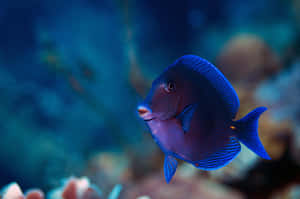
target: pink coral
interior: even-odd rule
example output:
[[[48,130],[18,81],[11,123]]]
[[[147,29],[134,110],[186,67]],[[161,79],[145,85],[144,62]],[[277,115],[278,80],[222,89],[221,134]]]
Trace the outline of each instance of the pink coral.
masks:
[[[90,182],[87,177],[82,177],[84,178],[71,178],[67,180],[65,184],[61,187],[53,191],[49,194],[49,198],[52,199],[100,199],[102,198],[99,190],[93,185]],[[2,195],[2,199],[45,199],[44,194],[42,191],[38,190],[32,190],[28,192],[28,193],[24,195],[21,189],[17,183],[12,183],[9,185],[3,190]]]
[[[42,191],[38,190],[33,190],[29,191],[26,195],[24,195],[21,189],[17,183],[12,183],[6,187],[3,192],[2,197],[4,199],[44,199],[44,195]]]
[[[100,199],[102,198],[100,192],[95,186],[90,183],[89,179],[85,177],[79,178],[75,178],[71,177],[71,178],[67,180],[65,184],[61,187],[53,191],[50,195],[50,199],[62,198],[63,199]]]

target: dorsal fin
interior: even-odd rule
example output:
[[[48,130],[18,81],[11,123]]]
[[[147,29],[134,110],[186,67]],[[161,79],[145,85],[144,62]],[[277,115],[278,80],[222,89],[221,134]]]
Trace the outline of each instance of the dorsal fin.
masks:
[[[179,63],[183,64],[198,73],[210,82],[210,83],[217,91],[228,106],[230,111],[231,117],[234,118],[239,108],[239,100],[237,95],[235,91],[229,82],[219,70],[212,64],[206,60],[197,56],[193,55],[185,55],[176,60],[173,66]]]

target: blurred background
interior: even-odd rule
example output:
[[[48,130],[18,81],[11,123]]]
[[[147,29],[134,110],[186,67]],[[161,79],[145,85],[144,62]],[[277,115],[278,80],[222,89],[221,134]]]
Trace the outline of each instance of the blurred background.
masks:
[[[181,199],[272,198],[296,199],[300,197],[300,0],[230,0],[224,1],[174,0],[170,1],[152,0],[25,0],[0,0],[0,187],[14,181],[18,182],[24,190],[37,186],[47,192],[59,185],[62,179],[71,176],[86,176],[107,195],[115,184],[123,184],[123,189],[119,198],[132,199],[145,195],[152,199]],[[181,162],[171,184],[166,185],[163,175],[163,154],[155,144],[143,122],[136,117],[136,105],[143,99],[153,80],[164,68],[184,54],[194,54],[205,58],[215,64],[225,75],[237,91],[241,103],[238,119],[259,105],[267,106],[269,110],[260,119],[259,134],[266,149],[272,158],[272,161],[265,161],[243,147],[239,156],[230,164],[224,168],[209,172],[196,169],[192,166]]]

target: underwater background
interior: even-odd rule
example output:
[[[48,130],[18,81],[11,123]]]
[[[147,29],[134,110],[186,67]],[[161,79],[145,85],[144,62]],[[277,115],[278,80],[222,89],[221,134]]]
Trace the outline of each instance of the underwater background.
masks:
[[[210,1],[188,0],[184,1],[140,0],[25,0],[0,1],[0,188],[14,181],[25,191],[34,188],[40,188],[48,198],[57,199],[62,197],[52,191],[62,185],[62,180],[73,176],[88,181],[99,189],[99,196],[92,198],[149,199],[207,199],[274,198],[295,199],[300,198],[300,0],[294,0],[216,0]],[[272,161],[263,160],[244,147],[238,157],[225,167],[214,171],[202,171],[181,161],[175,177],[169,185],[165,183],[163,175],[163,154],[153,141],[144,124],[137,116],[136,106],[144,98],[156,76],[179,57],[186,54],[194,54],[209,60],[219,68],[232,84],[240,99],[240,108],[237,118],[241,118],[257,106],[265,106],[270,109],[259,119],[259,135]]]

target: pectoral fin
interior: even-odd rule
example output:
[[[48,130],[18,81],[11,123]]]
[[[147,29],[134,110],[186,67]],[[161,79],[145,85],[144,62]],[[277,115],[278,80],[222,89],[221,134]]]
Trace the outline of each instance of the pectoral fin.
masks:
[[[175,158],[171,156],[167,156],[165,157],[164,166],[164,173],[166,182],[169,183],[171,180],[176,171],[177,165],[178,164]]]
[[[184,109],[177,117],[180,121],[182,126],[182,128],[184,132],[184,133],[188,132],[190,128],[190,124],[194,113],[197,107],[197,104],[193,104],[186,106]]]

